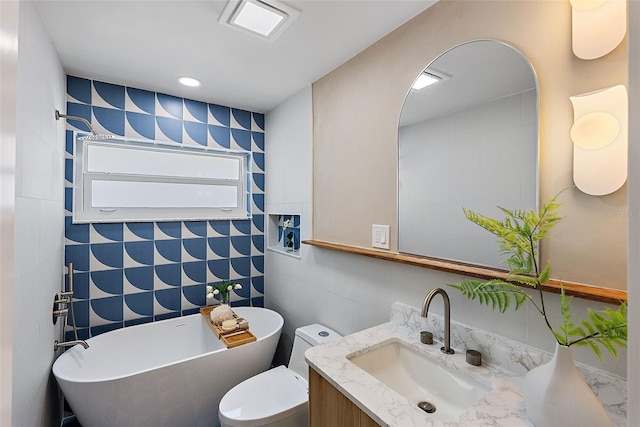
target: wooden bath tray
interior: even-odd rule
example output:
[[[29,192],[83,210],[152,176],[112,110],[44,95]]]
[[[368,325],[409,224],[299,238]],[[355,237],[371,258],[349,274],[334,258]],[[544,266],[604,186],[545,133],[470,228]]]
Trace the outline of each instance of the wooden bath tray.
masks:
[[[218,306],[210,306],[199,308],[205,322],[218,338],[229,348],[236,347],[247,343],[256,341],[257,339],[250,331],[249,329],[236,329],[228,331],[224,331],[219,325],[214,325],[210,318],[210,312]],[[233,313],[235,318],[238,322],[246,320]]]

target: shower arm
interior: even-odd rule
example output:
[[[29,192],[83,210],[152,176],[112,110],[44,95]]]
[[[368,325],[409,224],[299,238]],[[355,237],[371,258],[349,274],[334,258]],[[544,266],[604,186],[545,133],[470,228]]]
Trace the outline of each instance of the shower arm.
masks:
[[[55,116],[56,120],[59,120],[60,118],[64,118],[68,120],[74,120],[79,121],[87,125],[91,132],[94,136],[98,136],[98,134],[93,128],[90,122],[87,120],[81,117],[64,114],[60,114],[59,110],[55,110]]]

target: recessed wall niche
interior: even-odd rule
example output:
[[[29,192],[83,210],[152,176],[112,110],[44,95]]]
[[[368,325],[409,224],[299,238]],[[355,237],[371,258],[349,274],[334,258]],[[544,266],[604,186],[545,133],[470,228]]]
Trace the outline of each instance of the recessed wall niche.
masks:
[[[290,256],[300,258],[300,215],[290,214],[268,214],[267,243],[268,241],[267,249],[276,252]]]

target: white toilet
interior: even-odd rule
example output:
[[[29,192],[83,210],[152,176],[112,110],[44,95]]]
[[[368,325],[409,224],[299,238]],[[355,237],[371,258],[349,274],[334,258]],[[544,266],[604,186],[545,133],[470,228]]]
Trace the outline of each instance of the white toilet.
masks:
[[[314,324],[296,329],[293,347],[288,367],[282,366],[266,371],[248,379],[237,385],[227,392],[222,399],[219,406],[219,419],[223,427],[252,427],[263,426],[286,427],[306,427],[308,423],[308,366],[304,357],[305,351],[313,346],[326,342],[339,340],[341,336],[333,330],[318,324]]]

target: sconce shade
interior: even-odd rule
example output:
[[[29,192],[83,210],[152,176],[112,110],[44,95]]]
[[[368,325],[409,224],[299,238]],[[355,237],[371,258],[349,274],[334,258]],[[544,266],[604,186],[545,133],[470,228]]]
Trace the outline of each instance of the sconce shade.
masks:
[[[613,87],[575,96],[570,97],[574,111],[574,124],[571,130],[571,138],[574,144],[573,178],[577,187],[586,194],[595,195],[606,195],[614,192],[623,186],[627,178],[628,142],[627,132],[628,126],[628,103],[626,87],[621,84]]]
[[[572,46],[574,54],[579,58],[589,60],[601,57],[609,53],[621,43],[626,33],[626,0],[570,0],[572,11]]]
[[[585,115],[576,120],[571,129],[571,138],[574,143],[584,149],[595,149],[605,147],[614,141],[618,134],[620,127],[616,117],[608,113],[600,112],[594,112]]]

